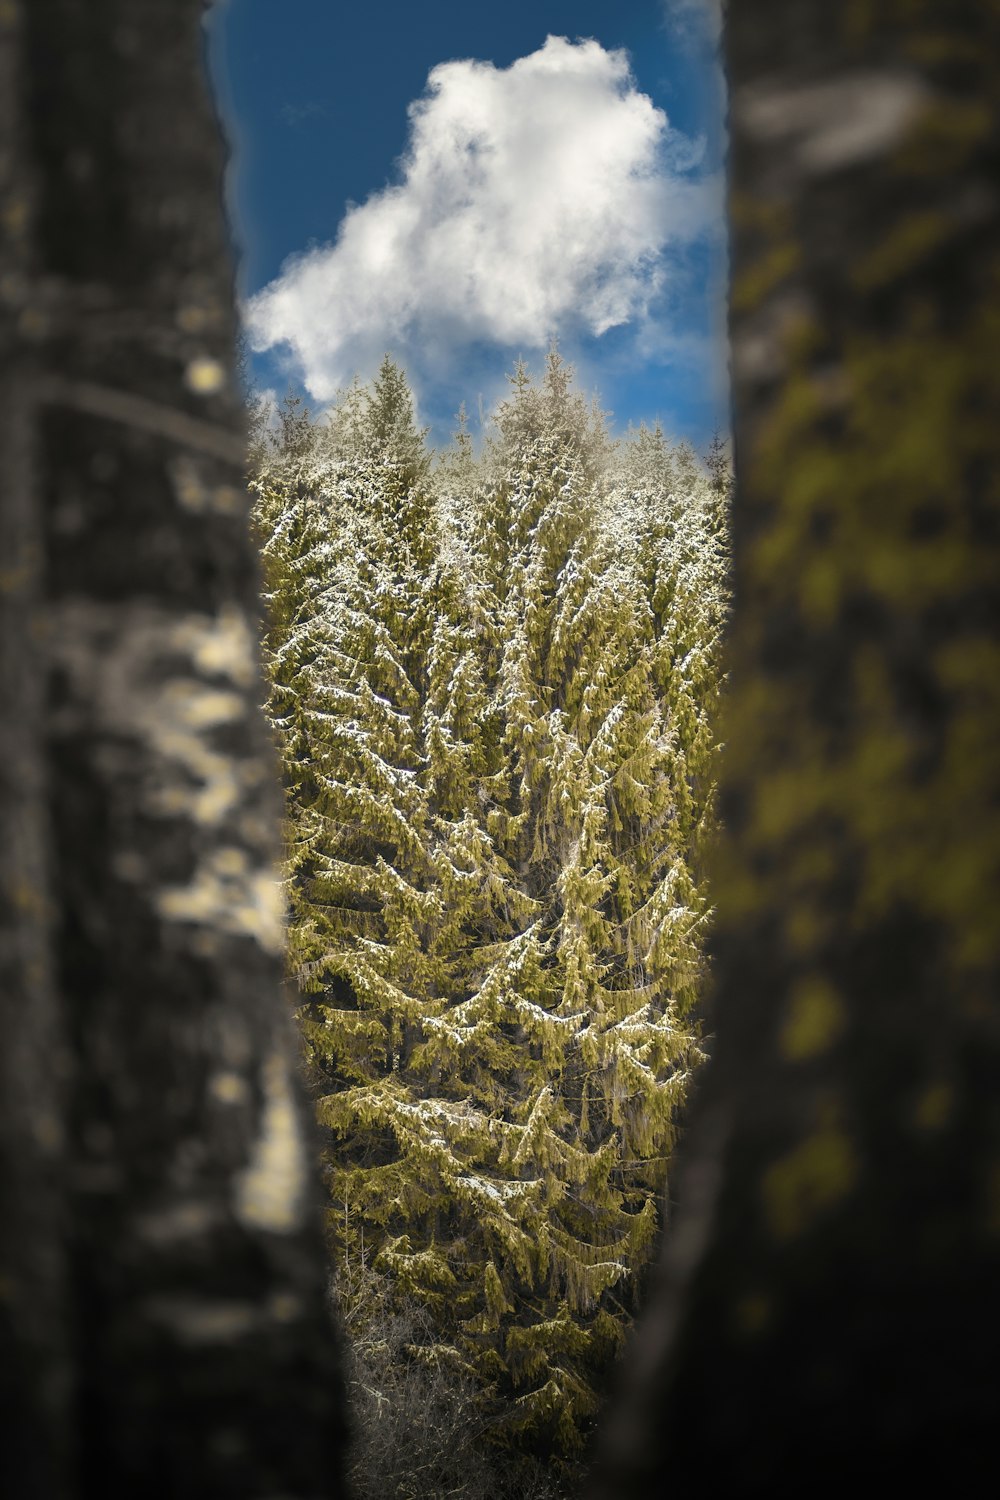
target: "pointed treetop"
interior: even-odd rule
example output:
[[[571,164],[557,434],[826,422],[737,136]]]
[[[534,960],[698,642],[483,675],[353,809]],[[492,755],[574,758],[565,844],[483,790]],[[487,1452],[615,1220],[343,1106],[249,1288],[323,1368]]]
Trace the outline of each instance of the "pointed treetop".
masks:
[[[400,464],[409,479],[413,479],[426,471],[429,461],[424,442],[427,429],[417,429],[414,418],[413,397],[403,369],[387,353],[381,363],[378,374],[366,394],[367,407],[365,421],[368,437],[373,447],[382,457]]]

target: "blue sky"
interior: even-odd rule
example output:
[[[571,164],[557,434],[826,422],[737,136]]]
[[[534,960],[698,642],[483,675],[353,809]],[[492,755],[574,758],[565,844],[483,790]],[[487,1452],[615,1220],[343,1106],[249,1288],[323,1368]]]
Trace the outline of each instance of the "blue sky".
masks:
[[[444,442],[463,399],[474,423],[503,394],[506,373],[519,354],[537,368],[554,336],[586,390],[598,392],[617,429],[652,418],[703,449],[714,430],[728,428],[724,334],[723,103],[715,52],[718,0],[512,0],[492,8],[442,0],[427,5],[291,0],[217,0],[207,19],[209,66],[234,148],[227,189],[256,380],[262,388],[304,390],[317,410],[355,374],[368,379],[387,350],[405,366],[433,441]]]

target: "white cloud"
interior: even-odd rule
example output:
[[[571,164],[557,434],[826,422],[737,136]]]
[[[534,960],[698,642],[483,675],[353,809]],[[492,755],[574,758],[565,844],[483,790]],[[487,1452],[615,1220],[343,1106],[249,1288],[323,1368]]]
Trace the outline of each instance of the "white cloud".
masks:
[[[690,171],[698,162],[698,145],[670,130],[666,117],[635,85],[625,53],[550,36],[542,48],[503,69],[478,61],[448,61],[431,70],[425,96],[410,106],[410,138],[398,182],[348,210],[333,242],[288,260],[278,278],[250,300],[247,310],[248,337],[257,351],[284,345],[314,398],[324,402],[357,371],[367,375],[387,347],[406,362],[440,370],[455,349],[485,341],[527,350],[544,345],[552,335],[595,334],[643,319],[669,280],[669,248],[695,238],[718,209],[718,198]]]

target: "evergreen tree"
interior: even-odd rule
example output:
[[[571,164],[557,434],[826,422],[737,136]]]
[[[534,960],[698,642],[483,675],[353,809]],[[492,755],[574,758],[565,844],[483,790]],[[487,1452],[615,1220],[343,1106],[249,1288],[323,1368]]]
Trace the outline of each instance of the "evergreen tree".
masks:
[[[621,1326],[622,1299],[652,1237],[675,1109],[697,1052],[688,1014],[701,961],[698,932],[705,910],[688,865],[693,833],[683,814],[691,798],[683,734],[661,689],[665,653],[638,566],[652,540],[633,524],[631,549],[600,523],[608,506],[597,481],[610,449],[599,421],[570,390],[566,368],[552,355],[540,391],[516,370],[511,398],[498,413],[492,480],[479,499],[478,552],[493,593],[496,692],[504,723],[508,786],[486,823],[513,876],[510,887],[531,920],[509,921],[481,985],[487,1034],[510,1034],[520,1057],[501,1087],[506,1111],[521,1139],[501,1162],[517,1179],[542,1183],[545,1214],[532,1231],[540,1252],[528,1278],[512,1258],[504,1258],[507,1370],[526,1427],[555,1427],[558,1440],[570,1446],[595,1402],[594,1385]],[[718,552],[709,554],[701,578],[706,594],[719,598]],[[516,1351],[527,1341],[533,1355],[521,1362]]]
[[[435,488],[402,373],[386,360],[370,392],[355,387],[300,454],[294,413],[283,417],[279,464],[256,481],[273,602],[271,711],[283,745],[289,800],[291,952],[319,1096],[318,1116],[333,1138],[328,1174],[341,1255],[372,1258],[402,1298],[422,1304],[437,1334],[420,1352],[496,1396],[495,1425],[567,1453],[579,1446],[631,1308],[636,1274],[651,1246],[677,1109],[699,1051],[690,1011],[700,972],[704,902],[690,863],[711,796],[711,641],[697,633],[719,617],[719,547],[697,560],[698,539],[709,523],[708,488],[688,455],[692,494],[669,491],[675,458],[660,439],[639,438],[642,482],[621,490],[616,522],[611,447],[601,413],[573,390],[569,369],[554,352],[538,387],[519,365],[480,464],[463,429]]]

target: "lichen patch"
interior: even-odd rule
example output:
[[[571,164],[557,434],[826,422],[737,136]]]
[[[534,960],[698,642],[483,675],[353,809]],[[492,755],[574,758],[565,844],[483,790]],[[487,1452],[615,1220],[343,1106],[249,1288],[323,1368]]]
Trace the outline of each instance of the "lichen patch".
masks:
[[[248,1165],[239,1175],[236,1182],[235,1207],[238,1218],[248,1229],[283,1234],[292,1233],[301,1226],[306,1196],[306,1156],[299,1119],[292,1090],[288,1060],[276,1050],[265,1062],[262,1079],[264,1099],[260,1131]]]
[[[157,894],[156,903],[161,917],[173,922],[185,922],[238,936],[251,937],[268,953],[281,954],[284,946],[284,905],[279,882],[272,868],[255,868],[246,852],[236,847],[227,846],[212,851],[200,862],[189,885],[164,888]]]

